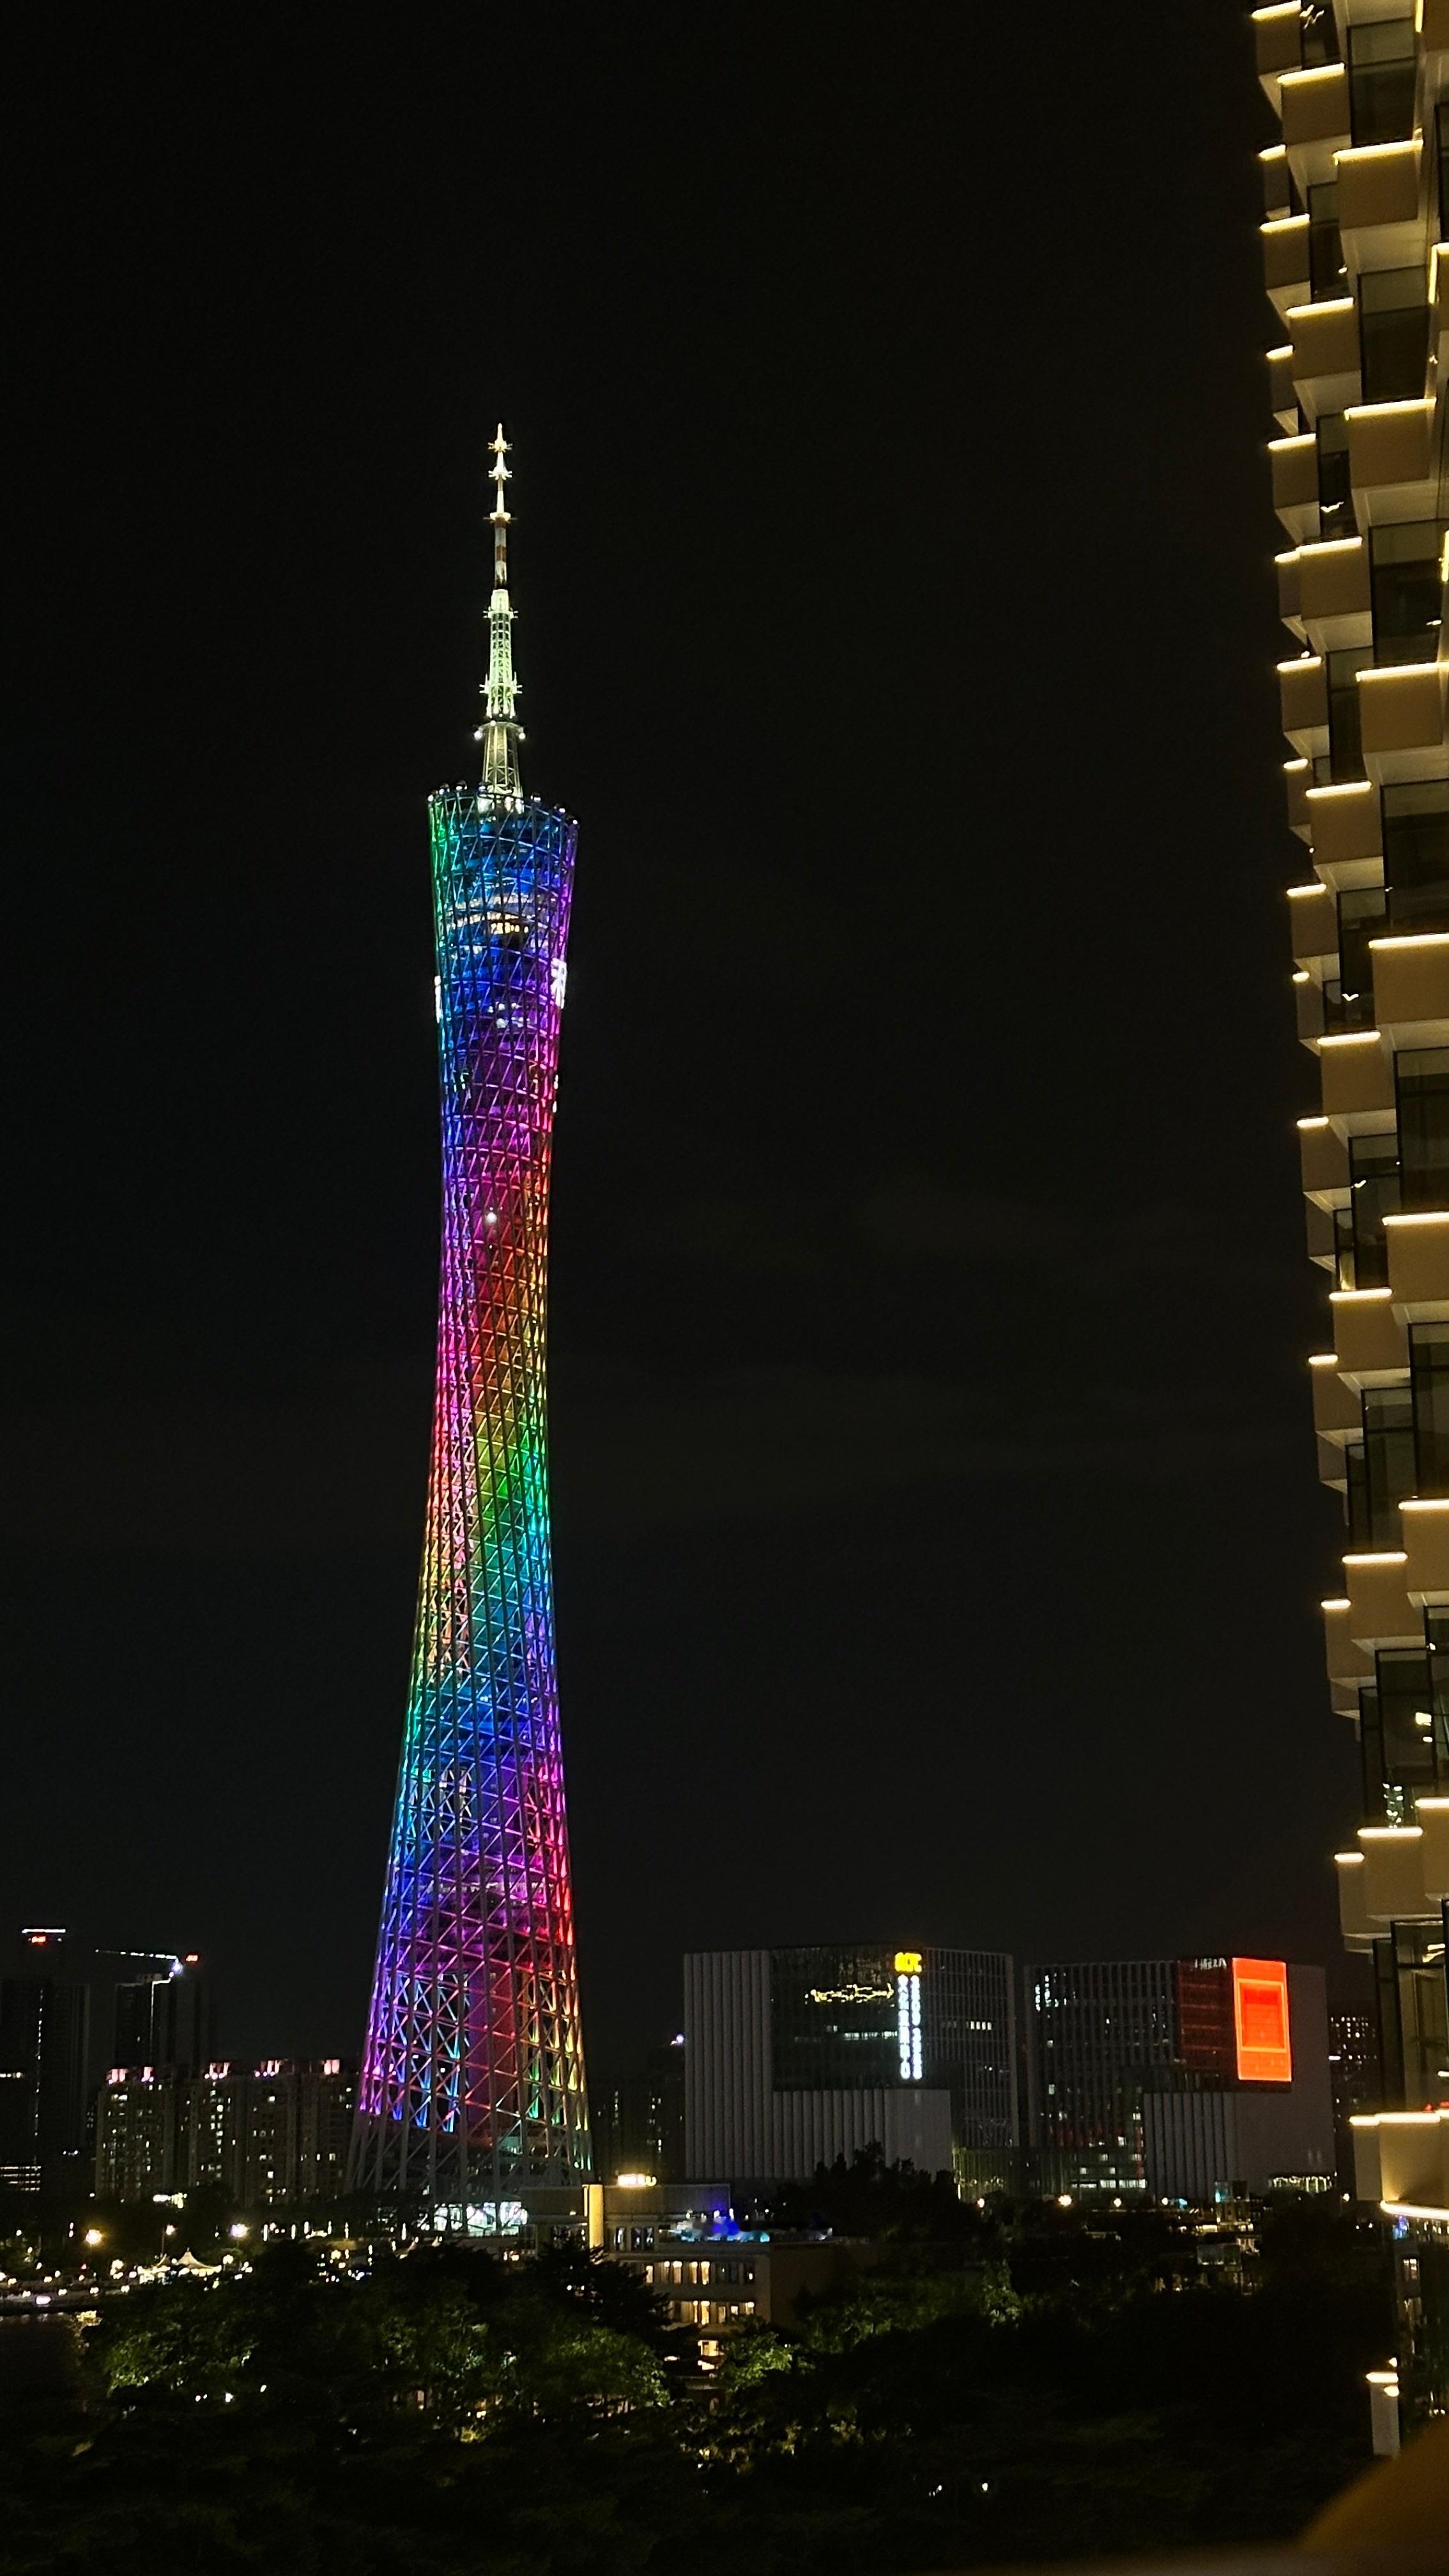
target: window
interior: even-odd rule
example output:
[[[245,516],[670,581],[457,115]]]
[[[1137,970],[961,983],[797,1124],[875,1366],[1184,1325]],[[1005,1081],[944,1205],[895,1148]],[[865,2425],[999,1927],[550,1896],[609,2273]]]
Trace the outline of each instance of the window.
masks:
[[[1404,1051],[1396,1057],[1401,1203],[1406,1212],[1449,1208],[1449,1049]]]
[[[1429,343],[1429,316],[1425,296],[1425,274],[1421,268],[1369,272],[1361,277],[1359,286],[1362,392],[1364,402],[1412,399],[1424,393]]]
[[[1402,782],[1381,790],[1385,879],[1391,928],[1398,930],[1449,928],[1449,784],[1442,780]]]
[[[1329,652],[1327,659],[1327,685],[1330,741],[1329,778],[1332,784],[1360,779],[1365,776],[1361,744],[1360,703],[1357,676],[1360,669],[1373,663],[1373,647],[1358,647]],[[1351,516],[1346,533],[1353,533]]]
[[[1399,1211],[1400,1183],[1396,1137],[1378,1135],[1352,1138],[1349,1148],[1351,1233],[1353,1277],[1351,1285],[1360,1289],[1387,1286],[1387,1245],[1383,1222],[1385,1215]]]
[[[1370,531],[1371,593],[1375,660],[1382,665],[1434,659],[1438,651],[1442,592],[1440,558],[1444,532],[1439,522],[1429,521],[1378,528]]]
[[[1350,1533],[1354,1549],[1394,1548],[1400,1543],[1399,1500],[1417,1490],[1413,1407],[1410,1392],[1402,1387],[1365,1389],[1362,1397],[1364,1438],[1346,1448]]]
[[[1410,1336],[1411,1383],[1416,1445],[1416,1492],[1428,1496],[1449,1496],[1449,1324],[1433,1323],[1412,1326]],[[1449,1648],[1449,1632],[1444,1641]]]
[[[1413,131],[1415,74],[1414,20],[1412,16],[1357,24],[1348,30],[1348,54],[1351,132],[1355,148],[1410,138]]]
[[[1352,495],[1348,435],[1345,417],[1342,413],[1322,414],[1315,427],[1320,539],[1329,540],[1358,533]]]
[[[1308,188],[1310,295],[1314,301],[1340,298],[1351,292],[1344,263],[1339,228],[1337,183],[1332,182]]]

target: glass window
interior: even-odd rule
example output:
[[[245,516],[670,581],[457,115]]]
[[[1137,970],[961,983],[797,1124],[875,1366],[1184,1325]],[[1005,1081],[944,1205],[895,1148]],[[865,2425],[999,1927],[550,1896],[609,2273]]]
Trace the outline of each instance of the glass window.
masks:
[[[1396,1057],[1401,1202],[1405,1211],[1449,1209],[1449,1049],[1404,1051]]]
[[[1385,1779],[1407,1791],[1433,1791],[1438,1772],[1428,1652],[1395,1650],[1376,1656],[1378,1705],[1382,1738],[1382,1756]]]
[[[1332,182],[1308,188],[1310,295],[1314,301],[1344,297],[1351,292],[1343,257],[1339,225],[1337,183]]]
[[[1349,1150],[1353,1260],[1353,1286],[1362,1289],[1388,1285],[1385,1216],[1399,1212],[1400,1192],[1397,1141],[1393,1136],[1368,1136],[1351,1139]],[[1414,1490],[1412,1482],[1402,1488],[1406,1493]]]
[[[1410,1336],[1411,1383],[1415,1423],[1417,1492],[1427,1496],[1449,1496],[1449,1323],[1431,1323],[1412,1326]],[[1449,1628],[1445,1629],[1445,1646],[1449,1649]]]
[[[1403,2073],[1403,2097],[1406,2108],[1441,2103],[1449,2086],[1449,1996],[1446,1992],[1444,1927],[1440,1925],[1395,1924],[1392,1937],[1398,1986],[1399,2026]]]
[[[1370,532],[1371,589],[1375,659],[1381,664],[1433,659],[1437,654],[1441,621],[1442,588],[1440,561],[1444,530],[1438,522],[1430,521],[1376,528]]]
[[[1424,393],[1429,343],[1429,317],[1425,294],[1425,272],[1420,268],[1371,272],[1360,277],[1359,289],[1362,389],[1364,402],[1412,399]]]
[[[1439,221],[1437,239],[1442,242],[1449,237],[1449,102],[1441,102],[1436,111],[1437,183]]]
[[[1413,133],[1415,74],[1414,22],[1412,16],[1353,25],[1348,32],[1348,53],[1351,131],[1355,147],[1408,139]]]
[[[1315,426],[1319,511],[1319,536],[1323,541],[1353,535],[1358,532],[1352,496],[1348,432],[1343,413],[1322,414]]]
[[[1361,743],[1360,704],[1357,676],[1360,669],[1373,663],[1373,648],[1365,647],[1331,651],[1327,657],[1327,685],[1330,747],[1329,776],[1333,784],[1365,777]]]
[[[1449,781],[1407,781],[1386,787],[1381,793],[1385,877],[1390,924],[1395,929],[1449,928]]]
[[[1302,12],[1301,39],[1301,63],[1304,68],[1316,68],[1338,63],[1342,59],[1334,13],[1330,0],[1307,0]]]

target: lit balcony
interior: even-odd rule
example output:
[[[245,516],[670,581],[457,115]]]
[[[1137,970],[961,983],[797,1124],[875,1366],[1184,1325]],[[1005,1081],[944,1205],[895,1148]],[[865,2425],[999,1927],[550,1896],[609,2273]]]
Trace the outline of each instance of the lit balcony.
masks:
[[[1293,306],[1286,317],[1292,348],[1291,371],[1298,404],[1310,421],[1361,402],[1361,354],[1357,305],[1351,296]]]
[[[1273,219],[1259,227],[1263,256],[1265,289],[1281,320],[1285,322],[1290,309],[1305,304],[1310,298],[1309,222],[1306,215]]]
[[[1362,1437],[1363,1428],[1361,1399],[1358,1390],[1348,1387],[1340,1374],[1337,1353],[1314,1354],[1309,1363],[1315,1432],[1320,1439],[1337,1444]]]
[[[1281,621],[1292,628],[1307,648],[1301,613],[1300,547],[1277,554],[1274,559],[1277,582],[1278,613]]]
[[[1371,780],[1381,785],[1400,781],[1443,777],[1449,770],[1449,742],[1446,738],[1446,720],[1449,716],[1449,666],[1431,661],[1360,670],[1358,680],[1363,764]]]
[[[1296,1123],[1300,1149],[1301,1183],[1304,1194],[1326,1210],[1350,1205],[1350,1179],[1347,1144],[1343,1136],[1324,1117],[1305,1118]]]
[[[1297,392],[1293,377],[1293,352],[1291,344],[1272,348],[1267,354],[1271,412],[1283,432],[1296,433],[1299,426]]]
[[[1420,399],[1352,407],[1346,414],[1351,480],[1358,526],[1426,520],[1437,515],[1437,484],[1433,453],[1433,403]]]
[[[1357,1951],[1371,1950],[1375,1933],[1383,1929],[1371,1921],[1364,1902],[1366,1882],[1363,1853],[1357,1850],[1335,1853],[1341,1934],[1346,1947]]]
[[[1338,1265],[1337,1229],[1334,1217],[1309,1200],[1305,1205],[1305,1223],[1306,1245],[1309,1260],[1334,1275]]]
[[[1394,1050],[1449,1046],[1449,933],[1385,935],[1370,942],[1376,1017],[1381,1032]]]
[[[1389,1291],[1395,1313],[1406,1323],[1449,1321],[1449,1213],[1411,1213],[1386,1214],[1384,1221],[1388,1255]]]
[[[1374,1656],[1352,1637],[1349,1604],[1345,1598],[1323,1601],[1326,1669],[1331,1686],[1346,1686],[1352,1695],[1351,1706],[1357,1711],[1356,1691],[1360,1683],[1371,1684],[1375,1677]]]
[[[1333,180],[1336,154],[1352,147],[1348,76],[1342,63],[1311,69],[1286,69],[1278,73],[1282,138],[1294,179],[1302,197],[1310,186]]]
[[[1366,1650],[1423,1647],[1423,1614],[1410,1601],[1405,1583],[1406,1555],[1400,1550],[1345,1555],[1343,1561],[1349,1630],[1355,1642]]]
[[[1449,2216],[1449,2109],[1352,2114],[1350,2125],[1354,2144],[1356,2197],[1413,2215],[1421,2211],[1441,2220]]]
[[[1292,212],[1292,183],[1284,147],[1279,143],[1260,149],[1258,156],[1264,213],[1269,220]]]
[[[1423,1607],[1436,1607],[1449,1604],[1449,1499],[1414,1498],[1400,1504],[1401,1529],[1406,1557],[1406,1587],[1412,1600]]]
[[[1391,1385],[1407,1379],[1408,1349],[1406,1326],[1394,1310],[1391,1291],[1385,1288],[1331,1292],[1329,1300],[1334,1324],[1335,1351],[1341,1376],[1352,1387]]]
[[[1301,1042],[1312,1052],[1317,1052],[1325,1031],[1325,1016],[1323,986],[1305,969],[1297,969],[1293,975],[1297,1034]]]
[[[1290,936],[1294,964],[1322,974],[1326,965],[1336,958],[1338,943],[1337,906],[1329,890],[1316,879],[1288,889]]]
[[[1312,816],[1308,799],[1311,792],[1312,767],[1307,760],[1299,758],[1285,763],[1283,769],[1288,829],[1307,843],[1312,841]]]
[[[1386,1825],[1360,1828],[1356,1838],[1364,1856],[1362,1906],[1371,1923],[1380,1928],[1393,1921],[1432,1920],[1439,1915],[1439,1901],[1430,1896],[1425,1886],[1424,1834],[1418,1824],[1403,1826]]]
[[[1367,780],[1307,788],[1305,798],[1311,833],[1315,874],[1334,890],[1382,884],[1382,831],[1379,793],[1373,783]]]
[[[1351,272],[1418,266],[1425,253],[1426,211],[1421,194],[1421,145],[1413,138],[1341,150],[1335,159],[1339,224],[1346,265]]]
[[[1273,507],[1296,547],[1318,535],[1319,491],[1316,441],[1312,436],[1294,435],[1269,441]]]
[[[1395,1097],[1392,1056],[1385,1047],[1378,1029],[1330,1034],[1319,1040],[1323,1112],[1346,1134],[1387,1132],[1394,1124]]]
[[[1298,0],[1279,0],[1279,4],[1252,11],[1252,24],[1257,74],[1275,116],[1278,112],[1281,74],[1302,69],[1302,12]]]
[[[1282,730],[1300,756],[1310,761],[1329,754],[1329,734],[1326,666],[1320,656],[1306,655],[1277,664]]]
[[[1371,644],[1372,638],[1370,574],[1367,544],[1360,536],[1304,545],[1297,551],[1298,583],[1296,614],[1315,654]]]

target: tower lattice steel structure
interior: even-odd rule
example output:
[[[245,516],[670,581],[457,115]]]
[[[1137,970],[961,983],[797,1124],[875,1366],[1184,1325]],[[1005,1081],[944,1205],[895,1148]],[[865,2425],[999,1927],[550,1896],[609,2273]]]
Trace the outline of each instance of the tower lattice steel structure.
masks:
[[[443,1213],[435,1410],[424,1554],[406,1722],[352,2161],[353,2186],[412,2198],[437,2210],[493,2204],[528,2183],[572,2183],[590,2172],[557,1696],[545,1443],[545,1303],[550,1148],[576,830],[570,818],[522,793],[506,557],[508,449],[501,427],[492,443],[494,567],[480,786],[437,791],[430,800],[442,1113]]]

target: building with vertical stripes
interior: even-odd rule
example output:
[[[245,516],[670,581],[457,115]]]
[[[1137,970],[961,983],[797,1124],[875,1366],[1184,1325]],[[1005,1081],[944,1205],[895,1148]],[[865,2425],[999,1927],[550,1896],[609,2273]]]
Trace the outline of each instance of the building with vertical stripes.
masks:
[[[1013,1963],[1003,1953],[849,1944],[695,1954],[685,1957],[685,2151],[687,2171],[746,2184],[808,2179],[819,2166],[876,2146],[888,2163],[907,2160],[922,2172],[952,2171],[963,2189],[1011,2188],[1018,2133]]]

